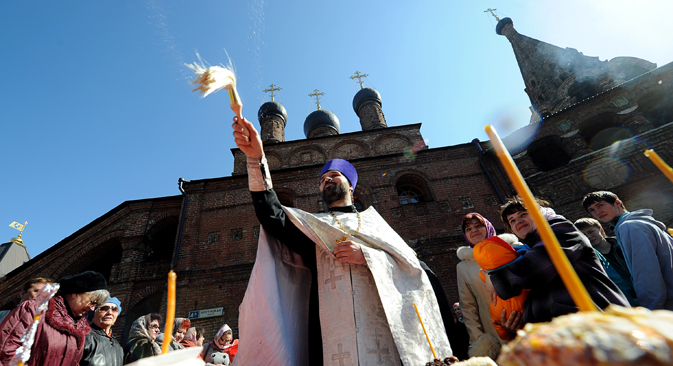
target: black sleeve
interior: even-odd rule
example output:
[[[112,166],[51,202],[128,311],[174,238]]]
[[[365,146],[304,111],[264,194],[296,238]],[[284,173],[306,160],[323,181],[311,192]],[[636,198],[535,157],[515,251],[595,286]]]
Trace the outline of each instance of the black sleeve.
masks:
[[[256,215],[260,223],[267,232],[279,240],[291,250],[305,258],[312,258],[315,262],[315,244],[298,228],[294,224],[287,216],[280,203],[274,190],[270,189],[265,191],[251,192]]]

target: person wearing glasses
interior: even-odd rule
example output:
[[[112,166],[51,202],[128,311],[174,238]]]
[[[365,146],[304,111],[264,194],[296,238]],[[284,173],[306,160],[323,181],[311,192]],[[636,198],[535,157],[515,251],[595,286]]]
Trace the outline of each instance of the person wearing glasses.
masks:
[[[157,336],[160,332],[162,319],[161,315],[157,313],[152,313],[140,317],[133,322],[129,334],[129,340],[125,348],[126,354],[124,364],[133,362],[143,358],[155,356],[161,354],[161,348],[156,341]]]
[[[86,337],[84,351],[80,366],[123,366],[124,351],[116,339],[112,337],[111,327],[114,325],[121,310],[121,302],[115,297],[111,297],[97,307],[93,314],[93,318],[90,324],[92,330]]]
[[[86,337],[91,329],[85,316],[88,311],[94,310],[97,305],[109,297],[106,279],[99,272],[88,271],[68,276],[58,281],[60,287],[58,291],[48,302],[48,307],[44,317],[37,325],[36,334],[27,366],[59,365],[66,366],[77,366],[82,357]],[[15,352],[22,344],[21,339],[25,331],[31,327],[34,318],[38,313],[38,303],[34,300],[29,300],[22,303],[10,312],[0,325],[0,364],[9,365],[11,359]]]

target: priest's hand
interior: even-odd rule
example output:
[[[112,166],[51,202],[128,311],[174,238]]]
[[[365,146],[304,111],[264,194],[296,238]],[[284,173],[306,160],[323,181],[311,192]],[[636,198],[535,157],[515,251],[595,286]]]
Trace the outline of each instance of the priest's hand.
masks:
[[[363,265],[366,264],[366,261],[360,245],[352,241],[345,241],[336,245],[335,250],[334,248],[333,253],[336,257],[338,262],[345,263],[350,263]]]
[[[234,123],[232,124],[233,134],[236,144],[247,157],[257,159],[261,159],[264,153],[261,139],[259,134],[252,123],[243,117],[239,122],[239,118],[235,116],[233,119]]]

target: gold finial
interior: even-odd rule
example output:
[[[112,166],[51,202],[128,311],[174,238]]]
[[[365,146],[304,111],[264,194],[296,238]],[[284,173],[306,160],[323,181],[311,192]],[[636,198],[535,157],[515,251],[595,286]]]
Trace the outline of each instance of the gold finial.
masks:
[[[484,11],[485,12],[489,12],[495,17],[496,21],[500,21],[500,19],[495,13],[495,11],[498,9],[492,9],[490,8]]]
[[[270,92],[271,100],[272,101],[274,101],[274,91],[278,91],[283,89],[279,87],[277,87],[273,84],[271,84],[269,88],[270,89],[264,89],[263,92]]]
[[[20,235],[16,237],[11,239],[10,242],[14,242],[18,244],[23,245],[23,241],[21,237],[24,229],[27,224],[27,220],[23,225],[15,221],[8,225],[20,231]]]
[[[320,110],[321,108],[319,98],[321,96],[325,94],[322,92],[320,92],[320,94],[318,89],[315,89],[314,92],[309,94],[310,98],[311,97],[315,96],[316,98],[317,109]]]
[[[362,78],[366,77],[369,75],[367,74],[360,74],[360,72],[356,70],[355,75],[348,77],[351,79],[355,79],[357,78],[360,85],[361,89],[364,88],[363,85]]]

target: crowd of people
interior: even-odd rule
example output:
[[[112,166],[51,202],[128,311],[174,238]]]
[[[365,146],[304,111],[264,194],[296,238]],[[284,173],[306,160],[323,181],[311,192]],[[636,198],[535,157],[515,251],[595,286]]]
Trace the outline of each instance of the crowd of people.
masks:
[[[27,366],[73,365],[88,366],[120,366],[148,357],[162,354],[162,344],[165,338],[162,332],[163,318],[158,312],[141,316],[132,323],[127,342],[124,348],[112,333],[112,329],[122,309],[121,301],[108,293],[106,279],[97,272],[88,271],[65,277],[58,281],[60,287],[55,295],[49,300],[44,317],[38,324],[33,345]],[[238,340],[233,338],[232,328],[224,324],[211,343],[204,345],[205,333],[204,327],[192,327],[188,318],[175,318],[169,352],[197,346],[204,346],[203,351],[199,357],[204,360],[207,366],[229,366],[235,357],[238,347]],[[24,332],[30,328],[38,311],[37,295],[46,284],[53,283],[52,279],[39,277],[27,282],[20,294],[21,303],[0,322],[0,365],[7,366],[22,343]]]
[[[467,245],[457,249],[456,277],[459,299],[451,305],[436,275],[374,210],[357,211],[352,194],[359,178],[353,164],[338,158],[324,164],[318,186],[330,213],[314,214],[282,206],[274,191],[258,132],[248,121],[235,119],[233,127],[237,144],[248,157],[248,178],[256,215],[262,225],[256,261],[240,311],[241,348],[230,327],[224,324],[207,344],[203,328],[193,326],[188,318],[175,318],[168,351],[203,346],[201,357],[208,366],[228,366],[236,356],[241,364],[300,364],[321,365],[330,357],[352,357],[347,347],[363,347],[369,351],[356,353],[360,364],[373,362],[412,365],[431,360],[421,328],[408,305],[418,303],[435,346],[439,354],[464,359],[472,357],[497,358],[502,345],[511,340],[526,323],[549,322],[552,318],[579,311],[543,244],[529,209],[519,197],[510,198],[502,207],[500,219],[507,232],[498,234],[493,224],[481,213],[471,212],[462,218],[461,228]],[[604,309],[611,304],[673,310],[673,239],[662,222],[653,219],[651,209],[629,212],[616,194],[601,190],[585,196],[582,203],[588,217],[572,222],[555,212],[548,202],[537,198],[542,216],[546,219],[570,263],[597,308]],[[166,337],[161,331],[164,317],[154,312],[134,319],[124,348],[111,333],[123,305],[108,293],[106,279],[98,273],[89,271],[62,278],[58,292],[50,301],[44,320],[39,323],[29,365],[121,365],[161,354]],[[22,302],[0,323],[0,365],[6,366],[20,345],[23,332],[30,327],[37,312],[36,295],[51,279],[37,278],[28,282],[21,293]],[[370,324],[375,331],[359,330],[357,324]],[[375,340],[376,352],[370,352],[366,342]],[[616,237],[607,237],[603,225],[610,227]]]
[[[534,222],[521,198],[515,197],[502,206],[501,219],[508,232],[516,236],[513,240],[504,240],[508,234],[496,235],[496,230],[486,218],[477,213],[470,213],[463,218],[462,231],[469,246],[459,248],[457,254],[461,261],[456,268],[460,300],[453,305],[457,321],[464,324],[469,337],[468,355],[496,358],[501,345],[513,338],[517,330],[527,323],[547,322],[558,316],[578,311],[541,240]],[[611,304],[623,306],[640,306],[653,310],[658,309],[673,310],[673,238],[667,233],[665,225],[652,217],[652,210],[646,209],[628,212],[619,197],[612,192],[598,191],[585,195],[582,204],[589,217],[572,222],[555,212],[546,201],[538,199],[541,212],[550,225],[569,261],[597,307],[603,309]],[[602,224],[606,225],[615,233],[616,237],[607,237]]]

